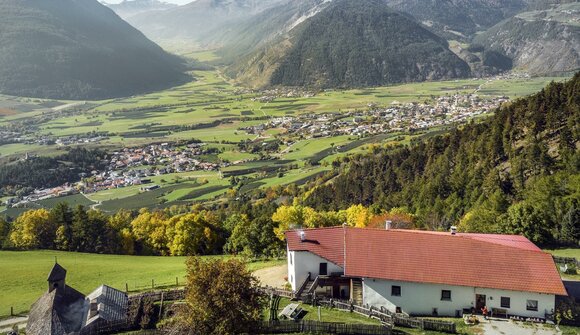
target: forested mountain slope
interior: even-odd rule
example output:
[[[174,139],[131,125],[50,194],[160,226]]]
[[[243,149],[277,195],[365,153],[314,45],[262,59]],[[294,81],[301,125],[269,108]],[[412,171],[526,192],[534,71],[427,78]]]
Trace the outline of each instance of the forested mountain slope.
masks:
[[[383,85],[393,83],[454,78],[468,76],[470,72],[468,65],[449,50],[446,42],[411,19],[390,9],[384,0],[364,0],[358,1],[334,0],[327,7],[298,25],[285,36],[266,46],[254,54],[231,67],[229,73],[243,82],[258,86],[273,85],[327,87],[358,87]]]
[[[318,186],[307,194],[305,204],[318,209],[330,209],[345,208],[352,204],[371,205],[379,210],[400,207],[416,215],[420,224],[424,227],[443,229],[456,222],[463,231],[523,233],[537,243],[578,241],[580,213],[580,73],[566,83],[552,83],[536,95],[502,106],[493,117],[480,123],[472,123],[443,135],[405,147],[379,149],[372,154],[345,159],[334,171],[337,176],[328,183]]]
[[[186,78],[181,60],[167,53],[117,16],[113,11],[95,0],[2,0],[0,4],[0,92],[15,95],[49,98],[84,99],[98,99],[130,95],[145,91],[164,88],[182,81]]]
[[[450,39],[468,39],[478,31],[484,30],[520,11],[526,8],[526,1],[522,0],[433,0],[427,1],[423,0],[388,0],[389,5],[393,8],[404,13],[408,13],[440,35]]]
[[[532,74],[546,74],[570,71],[580,69],[580,23],[578,16],[580,12],[580,3],[576,2],[557,6],[546,10],[540,10],[521,13],[510,19],[502,22],[476,37],[474,43],[484,46],[488,50],[495,51],[512,59],[514,67],[524,70]]]

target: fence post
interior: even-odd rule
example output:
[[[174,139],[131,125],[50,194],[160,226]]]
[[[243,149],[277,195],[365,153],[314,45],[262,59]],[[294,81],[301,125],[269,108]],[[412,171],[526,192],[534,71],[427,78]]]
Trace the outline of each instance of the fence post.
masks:
[[[14,316],[13,306],[11,306],[10,309],[10,316]]]
[[[125,288],[127,294],[129,291],[128,283],[125,283]]]
[[[176,285],[178,288],[179,285],[179,281],[177,276],[176,278]]]
[[[152,289],[154,289],[154,279],[152,279],[151,282]]]
[[[164,301],[164,293],[162,290],[161,294],[160,307],[159,316],[159,320],[163,319],[162,318],[163,307]]]

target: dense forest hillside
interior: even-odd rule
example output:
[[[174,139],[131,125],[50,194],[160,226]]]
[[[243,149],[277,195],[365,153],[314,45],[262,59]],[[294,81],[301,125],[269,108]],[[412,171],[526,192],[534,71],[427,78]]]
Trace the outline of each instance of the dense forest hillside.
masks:
[[[290,31],[287,37],[280,38],[229,69],[229,73],[242,81],[256,86],[269,85],[330,87],[353,87],[383,85],[392,83],[455,78],[469,76],[469,67],[449,50],[446,42],[411,19],[388,8],[384,0],[371,0],[357,1],[335,0],[315,15],[310,17]]]
[[[440,35],[450,39],[467,39],[478,31],[486,29],[518,12],[523,10],[526,6],[526,2],[522,0],[436,0],[429,1],[419,0],[388,0],[389,5],[393,8],[397,10],[411,15]]]
[[[342,209],[354,204],[361,204],[380,209],[400,208],[417,216],[419,225],[433,229],[444,229],[457,222],[463,231],[522,233],[539,243],[578,241],[580,208],[580,72],[567,83],[553,83],[537,94],[502,106],[491,119],[466,125],[447,134],[416,143],[409,147],[378,149],[372,154],[345,159],[335,165],[335,178],[307,193],[305,204],[314,208],[327,210]]]
[[[33,189],[38,188],[38,189],[59,186],[69,182],[75,182],[81,179],[80,174],[89,175],[92,170],[104,168],[103,159],[107,156],[105,152],[98,150],[87,150],[83,148],[73,148],[67,153],[54,157],[33,157],[0,166],[0,193],[4,195],[14,195],[25,194]]]
[[[580,25],[578,21],[578,14],[580,10],[580,2],[560,5],[546,10],[539,10],[521,13],[512,18],[502,22],[476,37],[473,44],[482,45],[486,49],[500,54],[510,59],[514,67],[521,69],[533,74],[546,74],[576,70],[580,68]]]
[[[130,95],[135,93],[163,88],[184,81],[185,77],[181,60],[167,53],[117,16],[113,11],[95,0],[5,0],[0,2],[0,92],[14,95],[53,98],[80,99],[98,99]]]

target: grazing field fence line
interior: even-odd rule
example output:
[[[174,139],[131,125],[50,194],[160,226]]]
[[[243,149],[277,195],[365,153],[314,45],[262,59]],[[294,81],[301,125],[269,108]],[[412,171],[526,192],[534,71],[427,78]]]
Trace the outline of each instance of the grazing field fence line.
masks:
[[[432,330],[449,333],[456,333],[456,324],[451,321],[417,318],[411,317],[405,313],[394,313],[384,308],[378,308],[359,306],[349,302],[332,300],[319,300],[314,302],[320,305],[341,310],[355,313],[374,318],[381,321],[381,323],[410,328],[416,328],[424,330]]]
[[[187,280],[184,278],[175,277],[175,280],[170,281],[166,280],[162,281],[159,281],[153,278],[147,281],[135,282],[137,281],[126,282],[124,288],[126,293],[133,292],[140,292],[150,290],[159,289],[172,288],[183,287]]]
[[[257,334],[279,334],[298,333],[321,334],[352,335],[390,335],[394,333],[391,327],[382,325],[372,325],[352,324],[314,321],[308,320],[303,320],[298,322],[292,321],[265,321],[258,325],[254,331]]]

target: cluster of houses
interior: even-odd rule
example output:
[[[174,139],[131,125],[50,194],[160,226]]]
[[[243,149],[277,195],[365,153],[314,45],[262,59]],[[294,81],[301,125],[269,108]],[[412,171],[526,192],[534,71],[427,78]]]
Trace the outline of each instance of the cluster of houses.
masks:
[[[276,128],[285,130],[287,134],[291,134],[314,138],[344,135],[363,136],[398,131],[419,130],[439,126],[466,122],[470,119],[479,115],[487,113],[498,107],[503,103],[509,101],[509,97],[482,98],[475,94],[456,94],[437,98],[433,104],[419,103],[410,103],[402,104],[395,102],[386,108],[379,108],[371,103],[368,111],[353,111],[344,113],[306,114],[274,118],[263,124],[241,128],[250,134],[259,134],[268,129]]]
[[[204,143],[194,143],[179,147],[166,143],[149,145],[141,148],[127,148],[114,152],[108,160],[109,164],[105,171],[93,171],[92,176],[83,179],[77,186],[85,193],[92,193],[104,190],[152,183],[149,177],[191,171],[214,171],[219,169],[219,164],[204,161],[199,157],[207,153]],[[145,185],[142,190],[150,190]]]
[[[183,172],[197,170],[216,170],[220,165],[201,161],[200,156],[209,153],[205,148],[206,143],[194,143],[181,147],[177,147],[168,143],[150,145],[142,148],[125,148],[122,150],[114,152],[109,160],[109,170],[116,171],[120,169],[144,166],[152,167],[148,170],[154,170],[156,175],[168,173],[168,171]]]
[[[31,202],[80,193],[94,193],[99,191],[152,183],[150,177],[175,173],[194,171],[215,171],[221,168],[219,164],[203,161],[200,156],[208,153],[204,143],[194,143],[179,147],[166,143],[149,145],[141,148],[126,148],[112,153],[108,159],[108,167],[103,171],[94,171],[90,174],[81,174],[82,180],[74,184],[67,184],[52,188],[35,190],[31,193],[20,198],[14,197],[5,202],[8,207],[17,207],[24,206]],[[142,191],[149,191],[153,185],[143,186]]]
[[[18,207],[23,206],[31,202],[39,201],[48,199],[53,198],[71,195],[79,193],[79,189],[70,184],[65,184],[56,188],[36,189],[31,193],[27,195],[20,197],[15,197],[9,198],[5,200],[5,205],[9,208],[14,207]]]
[[[264,103],[271,102],[278,98],[290,98],[299,97],[308,98],[316,96],[316,92],[305,90],[298,88],[276,88],[274,89],[263,90],[258,93],[259,96],[251,98],[251,101],[256,101]],[[240,95],[241,94],[257,94],[255,91],[247,89],[243,89],[235,92],[234,94]]]

